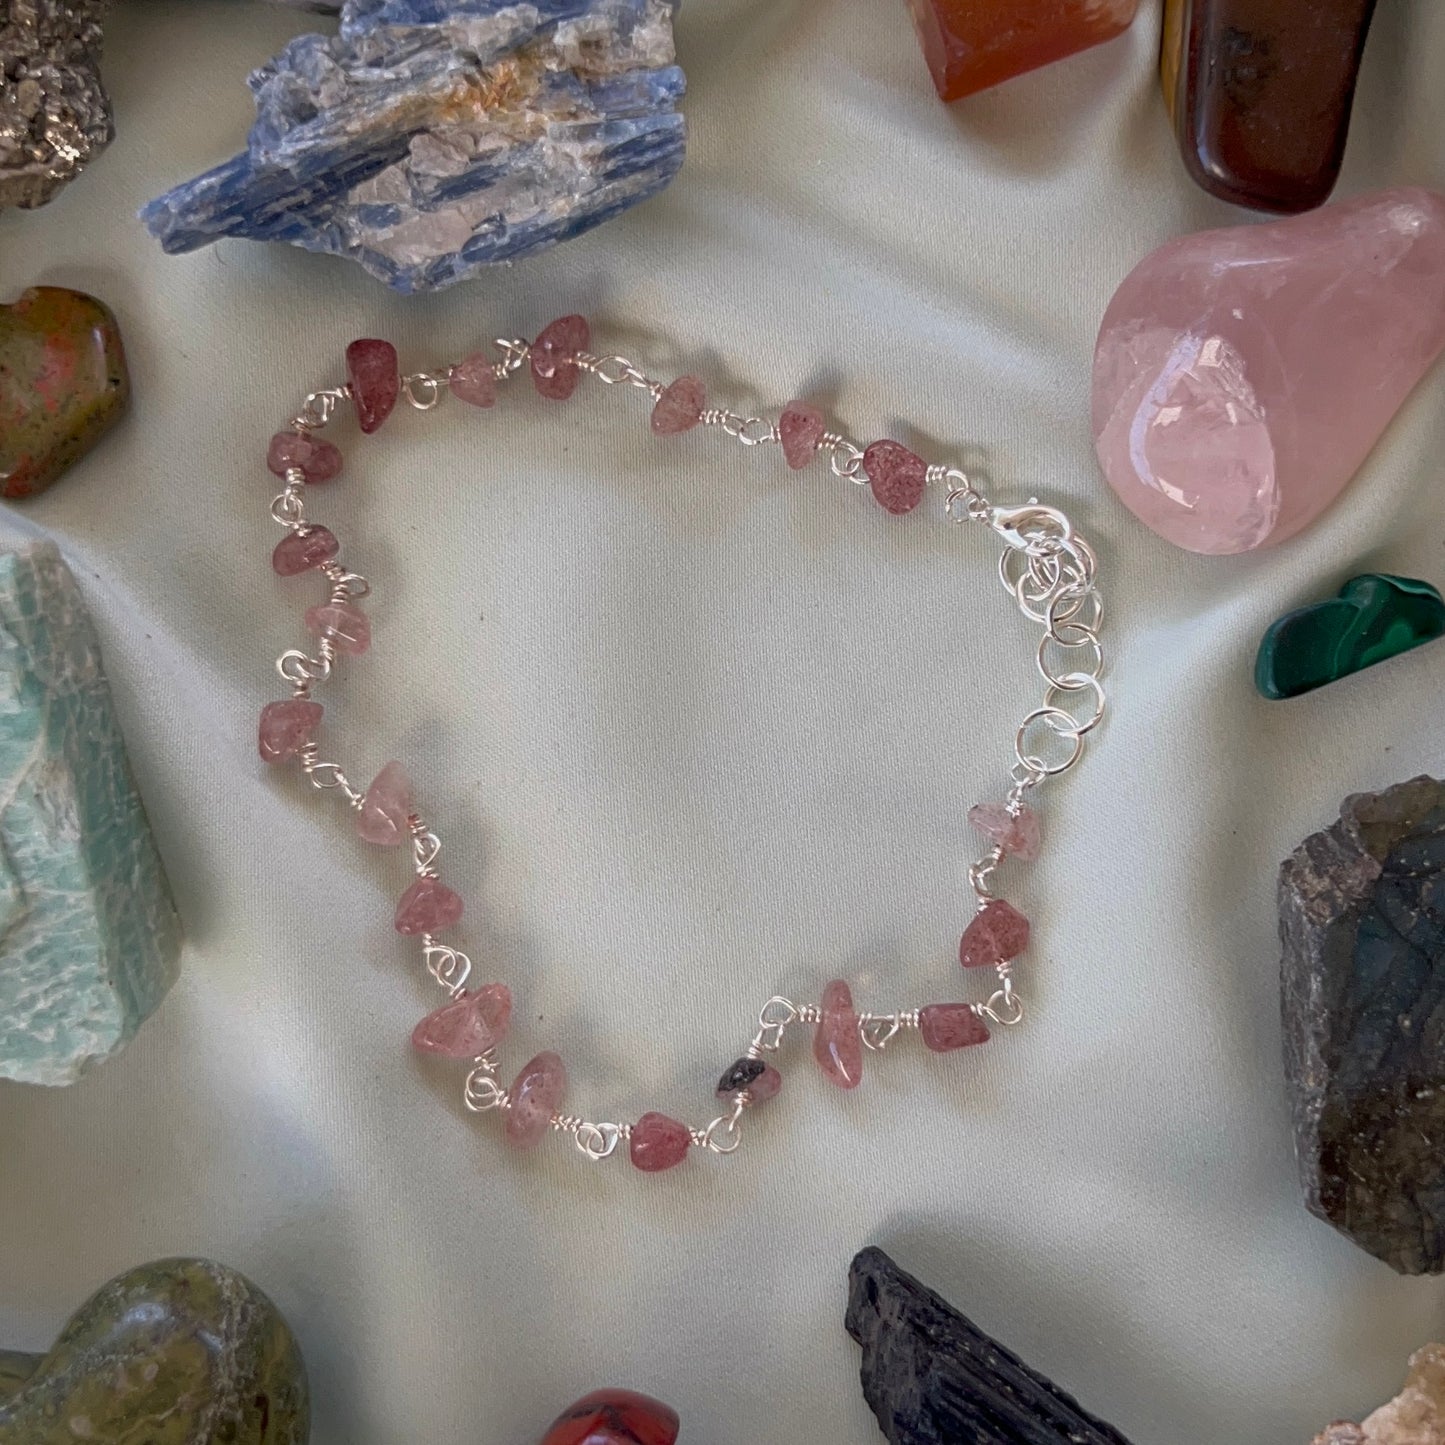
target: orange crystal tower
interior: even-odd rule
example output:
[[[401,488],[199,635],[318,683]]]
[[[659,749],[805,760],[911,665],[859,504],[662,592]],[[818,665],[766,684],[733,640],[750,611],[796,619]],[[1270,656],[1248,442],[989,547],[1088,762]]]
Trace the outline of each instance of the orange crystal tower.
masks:
[[[909,0],[936,89],[943,100],[950,102],[1116,37],[1131,25],[1140,0]]]

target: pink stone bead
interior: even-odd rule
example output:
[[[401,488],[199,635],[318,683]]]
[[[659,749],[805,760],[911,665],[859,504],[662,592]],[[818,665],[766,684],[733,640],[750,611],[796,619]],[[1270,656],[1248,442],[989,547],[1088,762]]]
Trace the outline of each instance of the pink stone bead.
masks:
[[[968,821],[972,826],[1002,849],[1005,854],[1015,856],[1023,861],[1030,862],[1037,860],[1041,845],[1041,826],[1037,815],[1027,807],[1022,807],[1016,818],[1003,803],[977,804],[969,810]]]
[[[826,1077],[841,1089],[852,1089],[861,1082],[863,1065],[862,1053],[863,1047],[850,989],[845,981],[835,980],[826,985],[821,1002],[821,1019],[817,1027],[814,1043],[814,1056]]]
[[[455,925],[462,917],[464,905],[460,895],[433,878],[424,877],[418,879],[400,898],[394,918],[396,932],[406,936],[414,936],[439,932]]]
[[[876,500],[887,511],[893,514],[904,514],[914,509],[922,499],[926,488],[926,464],[919,456],[895,441],[883,440],[874,443],[865,450],[862,463]]]
[[[282,577],[295,576],[314,569],[335,558],[339,552],[339,541],[327,527],[311,524],[298,531],[289,532],[273,549],[272,565],[275,572]]]
[[[391,413],[399,397],[400,387],[399,359],[396,349],[391,343],[381,339],[363,338],[351,342],[346,349],[346,368],[360,429],[367,434],[377,431]]]
[[[676,1166],[686,1158],[692,1143],[691,1134],[687,1126],[660,1113],[648,1112],[633,1125],[629,1142],[630,1161],[642,1172],[659,1172]]]
[[[296,468],[301,470],[309,484],[325,483],[335,478],[342,469],[342,454],[331,442],[296,431],[284,431],[273,436],[268,449],[267,464],[270,471],[280,477],[284,477],[288,469]]]
[[[331,602],[311,607],[305,614],[306,627],[315,635],[328,637],[339,652],[349,655],[362,655],[368,650],[371,642],[370,622],[365,613],[353,604],[341,602]]]
[[[778,426],[781,446],[787,465],[794,470],[805,468],[813,459],[827,426],[823,413],[815,407],[802,401],[794,400],[788,404],[781,415]]]
[[[504,984],[489,984],[474,992],[464,992],[454,1000],[437,1009],[418,1023],[411,1036],[413,1046],[420,1051],[434,1053],[453,1058],[475,1058],[495,1048],[506,1035],[512,1007],[510,991]]]
[[[779,1071],[771,1065],[765,1065],[763,1073],[749,1085],[747,1090],[754,1104],[764,1102],[776,1096],[782,1088],[783,1080]]]
[[[497,381],[492,362],[484,353],[473,353],[452,368],[449,379],[449,387],[453,395],[463,402],[482,408],[490,408],[495,404],[497,392]]]
[[[985,1042],[990,1038],[989,1030],[983,1021],[970,1006],[962,1004],[937,1004],[923,1007],[919,1012],[919,1028],[922,1041],[929,1050],[936,1052],[947,1052]]]
[[[706,394],[703,382],[694,376],[684,376],[673,381],[656,401],[649,422],[655,435],[672,435],[687,431],[698,425],[705,405]]]
[[[568,1081],[565,1066],[557,1053],[548,1051],[539,1054],[526,1065],[516,1078],[510,1091],[511,1107],[506,1111],[505,1138],[514,1147],[525,1150],[533,1149],[549,1130],[552,1116],[559,1111],[565,1099]]]
[[[280,763],[293,758],[310,740],[323,715],[324,709],[319,703],[305,699],[294,698],[267,704],[262,710],[259,727],[258,742],[260,756],[268,763]]]
[[[544,397],[555,400],[566,400],[572,395],[578,383],[580,372],[573,358],[579,353],[586,351],[590,343],[590,328],[585,318],[579,315],[568,315],[553,321],[539,335],[530,350],[530,368],[536,390]]]
[[[963,968],[991,967],[1016,957],[1026,949],[1030,935],[1030,926],[1026,917],[1006,901],[995,899],[987,903],[968,925],[961,938],[959,956]]]
[[[370,786],[356,815],[355,826],[360,837],[369,843],[385,847],[399,846],[409,835],[413,802],[410,780],[401,762],[390,761],[378,774]]]

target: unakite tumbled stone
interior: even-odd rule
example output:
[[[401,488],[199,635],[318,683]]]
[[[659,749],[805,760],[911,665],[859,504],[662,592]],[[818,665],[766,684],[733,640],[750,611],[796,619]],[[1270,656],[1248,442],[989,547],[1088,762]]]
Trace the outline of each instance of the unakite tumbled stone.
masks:
[[[161,1000],[177,975],[181,930],[164,874],[132,776],[91,620],[74,579],[52,543],[40,543],[0,557],[0,1078],[52,1085],[73,1083],[86,1067],[122,1048]]]
[[[269,1299],[241,1274],[204,1259],[171,1259],[136,1268],[105,1285],[72,1316],[49,1353],[43,1356],[0,1352],[0,1445],[220,1445],[305,1445],[309,1435],[309,1398],[304,1363],[288,1325]]]
[[[1434,587],[1424,581],[1385,574],[1364,574],[1347,582],[1337,597],[1293,611],[1272,624],[1262,640],[1256,662],[1255,685],[1265,697],[1276,700],[1297,696],[1393,657],[1445,634],[1445,601]]]

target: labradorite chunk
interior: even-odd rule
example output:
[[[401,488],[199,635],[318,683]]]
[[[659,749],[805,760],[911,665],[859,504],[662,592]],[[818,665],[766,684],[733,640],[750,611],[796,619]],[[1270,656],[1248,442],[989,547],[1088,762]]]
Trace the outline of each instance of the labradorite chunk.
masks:
[[[291,1331],[271,1301],[243,1276],[219,1264],[199,1259],[171,1259],[136,1268],[106,1284],[75,1313],[48,1354],[30,1357],[0,1351],[0,1445],[75,1445],[85,1441],[114,1445],[305,1445],[309,1435],[309,1397],[303,1360]]]
[[[1364,574],[1348,581],[1336,598],[1303,607],[1280,618],[1265,632],[1256,661],[1255,681],[1260,694],[1274,700],[1296,697],[1445,635],[1445,598],[1428,582],[1386,574]]]
[[[50,1086],[74,1083],[88,1066],[120,1050],[160,1002],[178,974],[181,936],[177,914],[129,764],[94,628],[74,577],[48,541],[0,557],[0,1078]]]
[[[1338,822],[1306,839],[1281,868],[1278,890],[1282,951],[1281,994],[1285,1070],[1299,1167],[1307,1207],[1371,1254],[1405,1274],[1445,1273],[1445,783],[1427,776],[1344,800]]]

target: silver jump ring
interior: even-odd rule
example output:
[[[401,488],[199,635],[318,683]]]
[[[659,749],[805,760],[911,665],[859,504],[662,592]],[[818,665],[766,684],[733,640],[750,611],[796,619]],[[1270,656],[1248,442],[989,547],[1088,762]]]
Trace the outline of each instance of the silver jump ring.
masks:
[[[1045,710],[1051,713],[1059,712],[1071,718],[1074,732],[1080,737],[1095,729],[1102,720],[1105,712],[1106,696],[1104,687],[1096,677],[1084,672],[1075,672],[1053,681],[1046,691],[1044,700]],[[1081,720],[1057,705],[1057,699],[1062,696],[1082,692],[1090,689],[1094,696],[1094,707],[1091,715]]]
[[[1096,635],[1085,632],[1085,640],[1077,643],[1061,642],[1050,633],[1045,633],[1040,640],[1036,656],[1038,670],[1048,684],[1063,691],[1074,691],[1083,689],[1089,683],[1082,681],[1069,682],[1070,678],[1087,678],[1093,682],[1102,671],[1104,657],[1102,644]],[[1093,653],[1090,665],[1071,669],[1068,673],[1057,675],[1050,670],[1047,658],[1047,649],[1051,643],[1066,648],[1092,647]],[[1061,624],[1072,628],[1078,624]]]
[[[1016,733],[1015,748],[1016,758],[1024,767],[1047,777],[1057,776],[1067,771],[1078,761],[1083,749],[1083,737],[1074,718],[1062,709],[1046,706],[1034,710],[1026,716]],[[1063,762],[1051,764],[1037,756],[1026,751],[1027,730],[1036,722],[1044,722],[1058,737],[1071,740],[1073,745],[1069,755]]]

